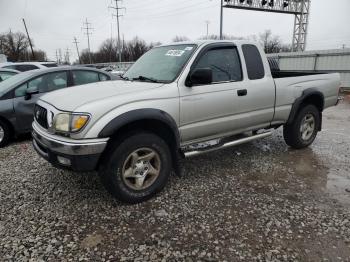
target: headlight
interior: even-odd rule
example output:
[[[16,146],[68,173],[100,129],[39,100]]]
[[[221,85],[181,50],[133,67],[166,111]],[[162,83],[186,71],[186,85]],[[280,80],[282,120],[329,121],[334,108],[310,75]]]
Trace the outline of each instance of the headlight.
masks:
[[[56,131],[63,132],[69,132],[70,130],[69,126],[70,122],[70,114],[66,113],[61,113],[57,115],[56,115],[53,122],[53,126]]]
[[[77,132],[84,128],[87,123],[89,119],[89,115],[85,114],[77,114],[63,113],[59,113],[54,117],[53,126],[54,130],[60,132],[68,133],[69,132]]]
[[[83,128],[87,123],[89,119],[89,116],[87,115],[72,115],[71,122],[71,132],[77,132]]]

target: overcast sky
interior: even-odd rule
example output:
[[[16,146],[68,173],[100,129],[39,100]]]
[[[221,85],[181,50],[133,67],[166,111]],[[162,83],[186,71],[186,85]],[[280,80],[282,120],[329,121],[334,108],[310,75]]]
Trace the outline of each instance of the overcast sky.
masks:
[[[87,48],[87,39],[82,30],[84,19],[88,19],[94,29],[91,36],[91,50],[96,50],[104,39],[117,36],[116,18],[112,18],[112,11],[107,7],[115,3],[110,0],[0,0],[0,32],[13,31],[24,31],[21,18],[25,18],[31,36],[34,40],[35,47],[46,51],[49,58],[55,60],[55,50],[59,48],[64,49],[69,48],[72,59],[76,59],[76,50],[72,40],[75,35],[78,39],[80,49]],[[170,42],[175,35],[187,36],[191,39],[196,39],[206,34],[206,20],[210,21],[209,34],[219,34],[219,0],[125,0],[120,4],[127,9],[121,13],[125,15],[121,20],[121,32],[127,41],[135,36],[139,36],[148,42],[154,42],[159,41],[163,43]],[[343,44],[350,48],[350,0],[312,0],[309,32],[307,50],[341,48]],[[294,19],[292,15],[277,14],[229,9],[224,10],[224,33],[237,36],[248,36],[260,33],[267,29],[280,36],[285,43],[291,43]]]

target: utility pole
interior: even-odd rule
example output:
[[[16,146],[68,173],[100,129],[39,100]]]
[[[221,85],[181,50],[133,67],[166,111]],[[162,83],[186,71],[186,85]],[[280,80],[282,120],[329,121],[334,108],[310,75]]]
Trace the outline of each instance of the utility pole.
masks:
[[[29,36],[29,35],[25,21],[25,20],[26,19],[22,18],[26,32],[27,36],[31,49],[33,60],[35,60],[35,56],[33,48],[30,37]]]
[[[59,64],[59,60],[58,51],[57,48],[55,53],[56,55],[56,60],[57,64]]]
[[[117,39],[117,50],[119,58],[119,62],[122,62],[121,53],[121,47],[120,30],[120,26],[119,17],[120,17],[124,16],[120,14],[120,10],[125,9],[123,10],[127,9],[123,7],[119,7],[119,2],[122,0],[114,0],[115,4],[115,7],[111,6],[108,7],[116,10],[116,14],[112,14],[112,17],[116,17],[117,21],[118,41]]]
[[[65,58],[65,62],[66,64],[70,64],[70,51],[68,47],[66,49]]]
[[[210,21],[208,20],[205,21],[206,25],[206,37],[208,40],[209,34],[209,27]]]
[[[78,57],[79,63],[80,64],[81,64],[81,60],[78,47],[78,43],[79,43],[76,38],[75,36],[74,39],[73,43],[75,44]]]
[[[62,51],[60,47],[59,52],[59,64],[63,63],[62,62]]]
[[[223,0],[221,0],[220,11],[220,40],[224,39],[223,38]]]
[[[90,44],[90,39],[89,39],[91,34],[90,30],[94,29],[90,27],[91,23],[89,23],[86,17],[86,22],[83,23],[85,27],[81,28],[84,30],[86,30],[85,34],[87,35],[88,45],[89,61],[91,65],[92,63],[91,55]]]

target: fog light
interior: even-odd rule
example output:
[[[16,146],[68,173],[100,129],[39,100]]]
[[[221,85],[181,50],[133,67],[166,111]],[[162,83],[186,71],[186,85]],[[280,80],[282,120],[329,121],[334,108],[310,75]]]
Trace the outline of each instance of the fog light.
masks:
[[[71,160],[64,157],[58,156],[57,155],[57,159],[59,163],[65,166],[70,166],[71,164]]]

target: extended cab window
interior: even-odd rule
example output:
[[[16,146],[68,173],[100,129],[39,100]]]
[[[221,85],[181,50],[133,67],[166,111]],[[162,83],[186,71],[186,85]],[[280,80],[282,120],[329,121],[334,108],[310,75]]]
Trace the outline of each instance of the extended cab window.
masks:
[[[51,73],[41,76],[29,81],[16,89],[15,92],[16,97],[23,96],[25,95],[26,91],[26,90],[37,91],[40,93],[50,92],[53,91],[63,88],[67,87],[67,73],[65,72],[54,72],[56,73]]]
[[[100,81],[99,78],[99,76],[97,72],[89,71],[78,70],[74,70],[72,73],[73,75],[74,85],[81,85],[96,82]]]
[[[220,47],[218,48],[210,49],[203,55],[199,59],[194,69],[206,68],[210,68],[213,73],[213,83],[221,82],[234,81],[242,81],[242,73],[239,55],[235,47]]]
[[[255,80],[264,78],[265,75],[264,66],[260,53],[256,46],[252,45],[244,45],[243,44],[242,49],[246,63],[248,75],[249,80]]]

